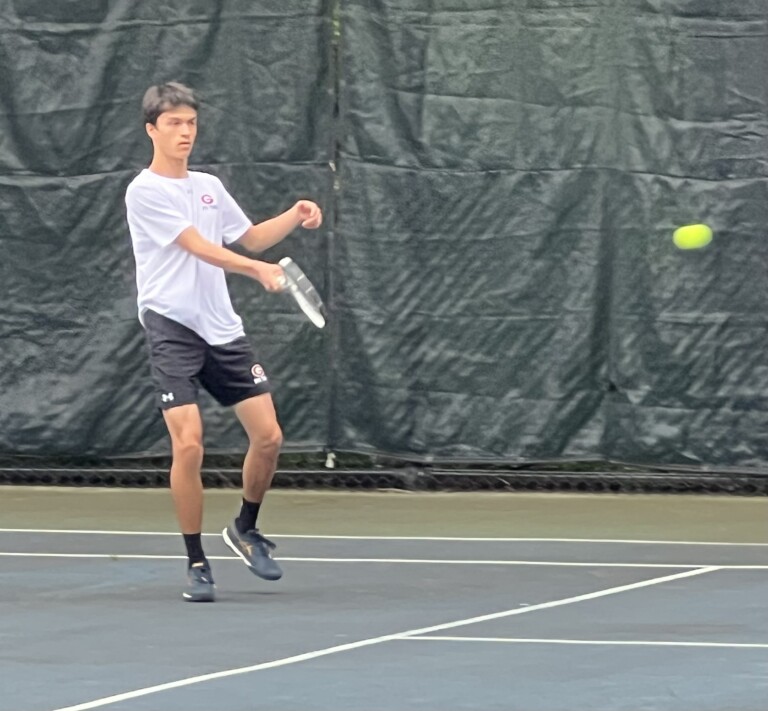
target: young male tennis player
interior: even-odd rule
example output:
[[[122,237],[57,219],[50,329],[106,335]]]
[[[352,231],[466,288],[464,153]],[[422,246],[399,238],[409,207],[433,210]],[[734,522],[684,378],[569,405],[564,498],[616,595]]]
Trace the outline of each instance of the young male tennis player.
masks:
[[[149,87],[142,101],[146,131],[153,144],[153,161],[131,183],[126,192],[127,219],[135,255],[139,318],[147,336],[153,384],[172,444],[171,492],[189,558],[187,584],[182,596],[188,601],[214,601],[215,583],[201,543],[203,500],[201,469],[203,454],[203,426],[197,402],[200,385],[222,405],[233,408],[250,441],[243,468],[243,498],[239,516],[222,532],[226,543],[256,575],[271,581],[279,579],[283,572],[270,555],[275,546],[256,527],[258,513],[275,471],[282,435],[273,404],[268,377],[245,337],[242,322],[231,305],[224,272],[239,273],[260,282],[267,291],[280,291],[284,286],[282,267],[242,256],[224,247],[235,243],[256,254],[279,242],[298,226],[314,230],[322,224],[322,212],[316,204],[302,199],[281,215],[253,225],[216,176],[187,169],[197,132],[198,101],[191,89],[175,82]]]

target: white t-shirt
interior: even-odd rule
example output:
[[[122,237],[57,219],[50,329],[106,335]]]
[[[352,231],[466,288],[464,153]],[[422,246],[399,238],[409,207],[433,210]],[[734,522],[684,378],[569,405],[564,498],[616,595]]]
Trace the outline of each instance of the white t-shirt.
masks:
[[[194,226],[202,236],[217,245],[230,244],[242,237],[252,224],[216,176],[190,170],[186,179],[175,179],[164,177],[145,169],[130,184],[126,193],[127,218],[136,262],[139,319],[143,322],[143,315],[147,308],[174,320],[193,330],[211,345],[221,345],[244,335],[241,318],[235,313],[230,300],[224,270],[204,262],[174,243],[179,234],[190,226]]]

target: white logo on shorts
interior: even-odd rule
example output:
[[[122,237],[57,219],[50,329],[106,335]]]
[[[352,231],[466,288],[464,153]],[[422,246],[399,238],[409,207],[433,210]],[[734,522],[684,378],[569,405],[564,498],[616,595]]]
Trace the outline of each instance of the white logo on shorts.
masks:
[[[172,402],[174,399],[174,395],[171,391],[169,393],[161,395],[161,401],[164,402]]]
[[[251,371],[253,378],[254,384],[259,384],[267,381],[267,377],[263,367],[257,363],[252,366]]]

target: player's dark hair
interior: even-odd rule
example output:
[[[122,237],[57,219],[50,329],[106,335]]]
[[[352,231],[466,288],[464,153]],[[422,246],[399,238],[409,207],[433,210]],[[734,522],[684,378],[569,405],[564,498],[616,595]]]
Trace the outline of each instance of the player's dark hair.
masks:
[[[175,82],[168,83],[152,86],[146,91],[142,101],[142,107],[144,122],[155,125],[160,114],[167,110],[181,106],[187,106],[197,111],[199,103],[193,91],[181,83]]]

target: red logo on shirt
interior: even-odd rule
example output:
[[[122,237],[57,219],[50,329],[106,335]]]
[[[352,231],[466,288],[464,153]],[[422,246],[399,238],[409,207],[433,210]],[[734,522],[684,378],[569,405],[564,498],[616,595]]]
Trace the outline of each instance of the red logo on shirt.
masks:
[[[201,200],[204,204],[209,205],[210,205],[214,202],[214,198],[211,195],[205,194],[201,196]]]

